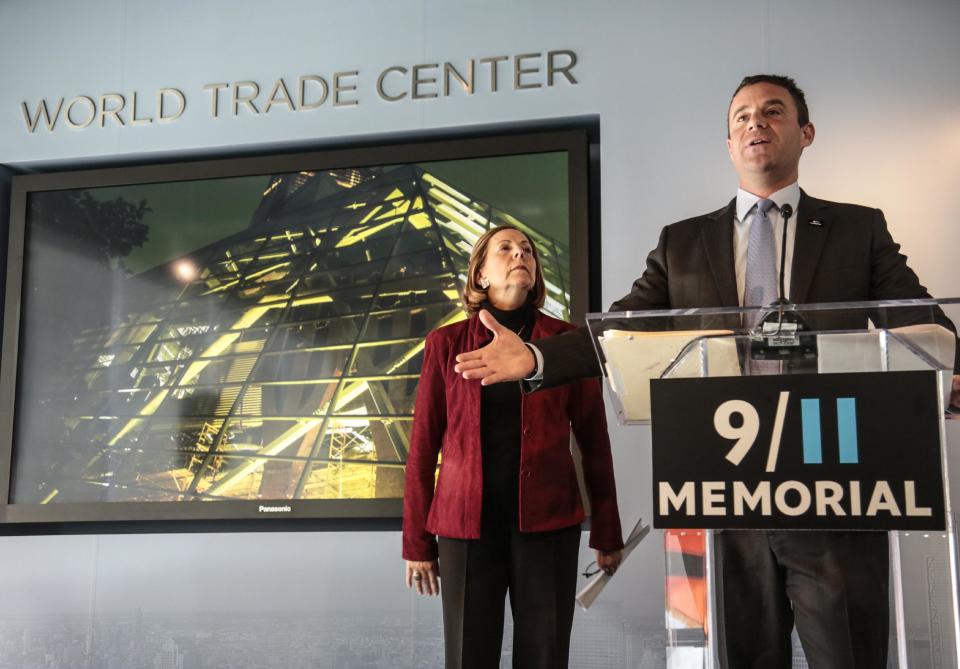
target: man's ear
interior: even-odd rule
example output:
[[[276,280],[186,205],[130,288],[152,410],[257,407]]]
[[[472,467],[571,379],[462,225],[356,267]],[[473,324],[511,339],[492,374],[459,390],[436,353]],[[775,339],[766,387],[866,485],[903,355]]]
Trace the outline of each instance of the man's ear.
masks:
[[[729,155],[732,161],[733,158],[733,149],[732,142],[731,138],[727,137],[726,143],[728,151],[728,155]]]
[[[802,138],[802,147],[806,147],[811,145],[813,143],[815,135],[815,127],[812,123],[808,123],[801,128]]]

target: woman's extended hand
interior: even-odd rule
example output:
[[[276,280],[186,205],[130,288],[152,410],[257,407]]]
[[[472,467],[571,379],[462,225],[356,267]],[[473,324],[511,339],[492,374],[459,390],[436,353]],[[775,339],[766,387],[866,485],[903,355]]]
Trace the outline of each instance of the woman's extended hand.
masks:
[[[607,552],[596,550],[596,564],[600,569],[609,575],[614,575],[622,560],[623,552],[622,550]]]
[[[406,561],[406,584],[408,588],[415,587],[419,594],[438,595],[440,591],[438,560],[430,561]]]

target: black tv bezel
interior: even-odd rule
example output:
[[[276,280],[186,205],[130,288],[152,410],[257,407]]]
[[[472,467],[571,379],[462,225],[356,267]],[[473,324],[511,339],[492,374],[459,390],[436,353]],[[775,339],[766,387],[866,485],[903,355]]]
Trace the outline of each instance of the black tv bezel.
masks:
[[[94,167],[12,176],[10,190],[10,209],[0,365],[0,534],[32,534],[143,531],[153,532],[283,530],[399,530],[403,499],[373,500],[236,500],[212,502],[119,502],[43,504],[10,504],[19,367],[20,317],[29,194],[47,191],[276,174],[310,169],[356,167],[566,151],[568,156],[568,188],[571,249],[586,249],[586,253],[571,253],[571,319],[581,323],[586,313],[597,309],[600,294],[599,251],[599,126],[594,120],[561,124],[546,122],[539,128],[492,128],[470,131],[445,130],[440,137],[385,141],[294,152],[245,155],[126,166]],[[263,503],[290,505],[290,513],[264,515],[257,508]]]

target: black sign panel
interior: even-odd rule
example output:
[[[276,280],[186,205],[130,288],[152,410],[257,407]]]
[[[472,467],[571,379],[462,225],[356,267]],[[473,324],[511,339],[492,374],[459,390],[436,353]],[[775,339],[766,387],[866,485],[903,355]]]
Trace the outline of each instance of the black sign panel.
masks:
[[[945,521],[940,442],[939,380],[935,371],[765,376],[657,380],[651,381],[653,458],[654,526],[661,528],[878,529],[944,530]]]

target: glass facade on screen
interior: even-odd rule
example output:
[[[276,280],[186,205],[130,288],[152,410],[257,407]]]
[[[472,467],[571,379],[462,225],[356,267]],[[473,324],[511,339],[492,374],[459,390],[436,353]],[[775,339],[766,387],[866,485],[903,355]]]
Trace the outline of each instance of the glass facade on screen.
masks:
[[[184,182],[32,194],[27,233],[12,503],[400,498],[425,334],[434,328],[466,318],[458,301],[472,244],[486,228],[508,222],[524,230],[537,245],[548,288],[547,313],[569,318],[567,219],[537,226],[472,195],[469,183],[452,183],[424,164],[211,180],[185,190]],[[564,164],[562,183],[549,185],[566,202],[566,156],[560,153],[525,158]],[[229,201],[210,214],[212,194]]]

